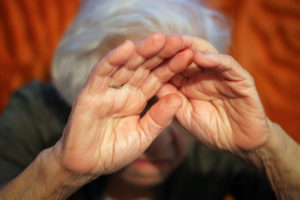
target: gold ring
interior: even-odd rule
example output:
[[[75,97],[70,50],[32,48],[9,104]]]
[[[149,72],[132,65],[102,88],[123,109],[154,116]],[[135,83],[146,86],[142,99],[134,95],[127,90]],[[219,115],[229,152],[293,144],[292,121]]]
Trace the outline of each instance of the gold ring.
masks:
[[[108,82],[108,87],[112,88],[117,89],[121,88],[124,84],[117,84],[110,82],[109,84]]]

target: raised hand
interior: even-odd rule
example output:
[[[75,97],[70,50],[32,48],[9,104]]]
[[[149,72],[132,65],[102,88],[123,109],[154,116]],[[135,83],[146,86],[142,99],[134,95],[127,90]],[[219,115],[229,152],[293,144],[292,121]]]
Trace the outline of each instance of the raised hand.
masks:
[[[256,148],[265,143],[270,135],[269,122],[266,116],[255,87],[254,81],[250,74],[237,63],[234,59],[229,56],[215,52],[213,53],[196,53],[194,57],[194,63],[198,68],[193,70],[194,73],[185,72],[175,76],[170,83],[165,85],[158,93],[158,97],[163,97],[169,94],[175,93],[182,96],[183,100],[183,105],[177,112],[176,116],[183,126],[187,129],[200,141],[213,148],[234,152],[242,150],[251,150]]]
[[[193,54],[191,50],[184,50],[184,45],[182,37],[177,35],[166,37],[160,33],[156,33],[136,45],[130,41],[126,41],[117,48],[111,52],[97,64],[91,73],[84,88],[79,95],[73,106],[72,112],[62,138],[54,147],[62,166],[73,172],[80,174],[89,174],[95,177],[104,174],[114,172],[137,158],[151,143],[162,130],[170,124],[174,115],[182,103],[181,98],[175,94],[168,95],[161,99],[151,107],[141,119],[140,115],[148,101],[161,87],[165,83],[177,73],[183,71],[192,61]]]

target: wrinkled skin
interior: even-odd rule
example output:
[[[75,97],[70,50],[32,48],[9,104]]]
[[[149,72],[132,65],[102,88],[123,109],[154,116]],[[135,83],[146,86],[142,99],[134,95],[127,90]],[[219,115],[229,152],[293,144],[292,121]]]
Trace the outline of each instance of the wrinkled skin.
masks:
[[[183,105],[177,112],[176,116],[183,126],[193,134],[200,142],[204,143],[213,148],[238,153],[239,151],[252,150],[264,144],[267,140],[269,136],[269,130],[268,119],[265,113],[256,90],[254,80],[251,75],[230,56],[218,53],[210,44],[203,40],[193,37],[186,36],[185,41],[194,44],[190,47],[195,53],[193,61],[195,65],[192,66],[183,73],[177,75],[172,79],[171,84],[165,84],[159,93],[159,97],[175,93],[181,96],[183,100]]]
[[[233,58],[219,53],[207,42],[194,37],[176,35],[167,37],[161,34],[157,33],[135,45],[128,40],[111,52],[99,62],[90,75],[85,86],[75,101],[71,115],[62,137],[55,147],[55,151],[63,167],[77,174],[88,174],[94,177],[104,174],[111,173],[127,165],[140,156],[152,142],[171,122],[175,115],[180,123],[200,141],[214,148],[234,152],[254,149],[265,143],[268,137],[268,123],[257,93],[253,79]],[[160,100],[151,107],[143,117],[140,116],[148,100],[156,94]]]
[[[158,33],[147,38],[136,45],[130,41],[126,41],[102,59],[92,71],[85,86],[79,95],[73,106],[72,112],[62,138],[56,145],[54,150],[58,157],[62,166],[72,172],[79,174],[88,174],[95,177],[102,174],[111,173],[123,167],[131,162],[144,152],[151,143],[171,122],[176,112],[182,103],[182,99],[177,95],[172,94],[166,96],[153,105],[141,119],[140,115],[148,100],[156,94],[159,89],[177,73],[181,72],[189,66],[192,61],[193,54],[191,50],[185,49],[185,45],[182,37],[177,35],[166,37],[162,34]]]

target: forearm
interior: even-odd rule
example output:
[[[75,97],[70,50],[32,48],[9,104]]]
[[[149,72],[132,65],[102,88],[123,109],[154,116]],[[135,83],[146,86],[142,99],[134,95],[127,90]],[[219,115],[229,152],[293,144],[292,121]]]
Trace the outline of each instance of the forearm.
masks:
[[[300,145],[297,143],[290,137],[284,131],[280,126],[274,123],[270,122],[270,126],[271,134],[270,138],[266,144],[259,148],[253,151],[245,153],[242,153],[242,158],[255,165],[268,179],[278,199],[298,199],[300,195]]]
[[[11,200],[18,199],[38,199],[65,199],[84,184],[89,181],[87,177],[81,176],[77,176],[61,168],[53,154],[51,149],[46,149],[38,155],[38,157],[18,176],[0,189],[0,193],[1,199],[7,199]]]

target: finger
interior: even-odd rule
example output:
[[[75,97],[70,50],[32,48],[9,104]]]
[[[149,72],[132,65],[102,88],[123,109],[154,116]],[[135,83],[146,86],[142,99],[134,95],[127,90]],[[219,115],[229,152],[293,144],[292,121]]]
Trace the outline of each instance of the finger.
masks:
[[[154,56],[159,53],[159,51],[163,48],[166,41],[166,36],[161,33],[154,33],[145,39],[140,42],[136,45],[136,50],[131,58],[126,64],[123,68],[133,70],[139,67],[140,67],[141,64],[145,62],[145,60]]]
[[[185,35],[181,37],[183,37],[184,46],[189,47],[192,51],[196,53],[196,52],[205,53],[217,53],[217,51],[214,46],[207,41],[203,39],[197,37],[186,35]]]
[[[141,67],[150,70],[159,65],[164,59],[169,58],[171,57],[184,48],[183,44],[183,40],[181,36],[179,35],[171,35],[166,38],[166,42],[164,45],[164,46],[158,54],[154,56],[150,59],[145,62]]]
[[[87,80],[85,88],[89,90],[89,92],[98,92],[108,87],[105,83],[110,75],[115,71],[121,66],[125,64],[130,58],[134,52],[135,48],[135,47],[132,41],[127,40],[118,47],[110,52],[109,54],[102,59],[101,60],[93,69],[89,76],[88,80]]]
[[[179,51],[183,49],[183,40],[181,36],[179,35],[172,35],[167,37],[166,42],[163,48],[159,53],[158,56],[163,59],[168,58],[172,56]]]
[[[156,97],[159,99],[163,98],[168,95],[173,94],[178,94],[176,95],[181,96],[182,100],[185,101],[186,99],[186,98],[176,87],[175,88],[173,84],[167,83],[163,85],[156,94]]]
[[[161,33],[155,33],[140,42],[136,45],[136,50],[133,54],[129,60],[125,65],[121,67],[111,75],[112,77],[113,82],[117,85],[122,85],[126,83],[134,76],[137,69],[146,61],[156,55],[161,51],[163,47],[166,42],[166,40],[165,36]],[[147,72],[143,72],[143,74],[147,74]],[[143,71],[138,71],[141,72]]]
[[[251,75],[230,56],[222,54],[216,53],[196,53],[194,56],[194,62],[205,69],[212,69],[218,72],[222,73],[223,77],[227,80],[232,81],[241,81],[247,79],[252,79]]]
[[[201,71],[202,73],[202,68],[198,67],[195,63],[192,63],[189,67],[182,72],[182,73],[186,78],[190,78],[200,73]]]
[[[182,101],[182,105],[177,111],[176,116],[188,116],[190,112],[191,114],[193,109],[193,108],[190,103],[189,99],[184,95],[172,84],[166,83],[168,84],[164,84],[156,94],[157,98],[159,99],[164,98],[169,95],[174,94],[175,94],[181,97]],[[189,117],[185,117],[185,119],[191,118]]]
[[[159,89],[163,84],[167,82],[176,74],[183,71],[190,65],[192,61],[193,53],[191,50],[187,49],[177,54],[168,61],[168,62],[164,63],[159,67],[153,70],[142,84],[140,87],[141,91],[143,92],[147,99],[151,98]]]
[[[113,50],[106,56],[94,67],[93,71],[95,75],[99,76],[108,76],[118,69],[118,67],[123,65],[129,61],[133,54],[135,49],[134,43],[129,40],[127,40],[115,49]]]
[[[145,135],[149,142],[152,142],[162,130],[166,128],[171,122],[177,110],[181,107],[182,103],[182,101],[181,97],[175,94],[170,94],[161,99],[151,107],[145,115],[140,119],[139,124],[139,132],[144,135]]]
[[[193,52],[198,53],[196,52],[205,53],[217,53],[217,51],[212,44],[205,40],[197,37],[187,35],[183,35],[185,36],[182,36],[184,45],[185,47],[191,49]],[[185,77],[189,78],[202,72],[202,69],[198,67],[193,63],[182,73]]]
[[[164,42],[162,39],[158,39],[158,35],[154,35],[156,39],[148,39],[140,44],[137,48],[137,53],[134,54],[129,62],[123,67],[114,73],[112,78],[120,85],[121,85],[127,82],[133,85],[139,85],[141,78],[145,78],[149,74],[149,70],[150,70],[158,66],[165,59],[171,57],[181,50],[182,50],[183,46],[183,41],[182,37],[178,35],[168,36]],[[160,44],[155,46],[163,45],[162,49],[156,48],[154,50],[153,46],[160,41]]]

